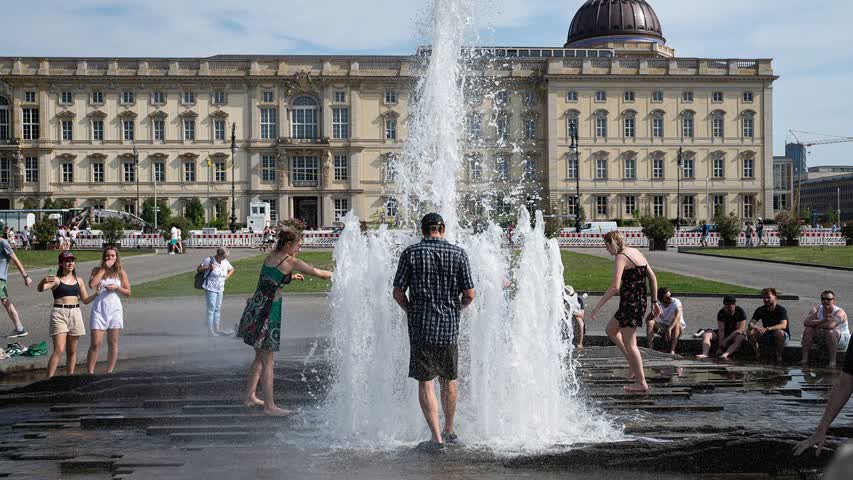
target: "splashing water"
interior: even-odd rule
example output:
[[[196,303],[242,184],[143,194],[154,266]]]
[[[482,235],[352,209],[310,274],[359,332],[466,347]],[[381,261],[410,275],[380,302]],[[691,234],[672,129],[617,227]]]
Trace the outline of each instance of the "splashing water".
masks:
[[[456,425],[465,443],[506,451],[528,451],[581,442],[613,441],[622,435],[605,419],[591,412],[576,395],[578,389],[571,341],[564,341],[559,328],[565,316],[562,302],[563,268],[558,243],[545,237],[542,213],[536,211],[534,228],[527,210],[521,208],[518,214],[517,249],[505,247],[502,228],[491,223],[480,234],[459,229],[457,178],[463,155],[460,143],[461,119],[465,117],[463,47],[473,28],[473,0],[435,0],[433,5],[432,48],[428,64],[418,86],[410,130],[400,163],[396,167],[403,210],[412,225],[424,211],[439,211],[448,226],[448,239],[464,248],[469,256],[477,297],[474,303],[464,311],[460,329],[459,402]],[[345,228],[334,250],[336,271],[330,299],[333,330],[331,357],[336,371],[323,412],[332,434],[341,445],[380,448],[387,448],[423,440],[429,437],[418,403],[416,382],[407,378],[409,349],[405,315],[390,296],[399,252],[420,239],[419,231],[382,229],[362,235],[358,218],[351,213],[344,218]]]

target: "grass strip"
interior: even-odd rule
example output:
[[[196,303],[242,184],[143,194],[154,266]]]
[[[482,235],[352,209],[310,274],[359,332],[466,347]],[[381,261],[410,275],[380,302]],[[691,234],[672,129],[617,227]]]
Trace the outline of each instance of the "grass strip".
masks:
[[[853,268],[853,247],[763,247],[759,248],[716,248],[691,250],[691,253],[720,255],[738,258],[770,260],[801,263],[822,266],[832,266]]]
[[[23,250],[19,249],[14,252],[19,260],[23,263],[25,267],[31,269],[48,267],[57,265],[60,251],[56,250]],[[82,262],[100,260],[102,256],[102,250],[72,250],[78,264]],[[125,257],[143,254],[152,253],[153,251],[149,249],[135,249],[120,250],[120,256]]]

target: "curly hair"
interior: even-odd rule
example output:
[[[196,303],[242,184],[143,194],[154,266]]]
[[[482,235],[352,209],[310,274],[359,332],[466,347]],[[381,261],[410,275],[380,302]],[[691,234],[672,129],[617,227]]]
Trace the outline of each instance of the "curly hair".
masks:
[[[278,234],[278,239],[276,245],[276,250],[279,251],[283,250],[287,244],[297,242],[302,239],[303,236],[302,233],[294,229],[285,227],[280,230]]]

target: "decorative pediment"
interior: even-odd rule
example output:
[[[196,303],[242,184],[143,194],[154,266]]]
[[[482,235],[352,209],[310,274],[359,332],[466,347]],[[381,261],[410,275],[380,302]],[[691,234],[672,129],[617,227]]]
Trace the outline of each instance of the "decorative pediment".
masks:
[[[212,154],[211,153],[210,158],[215,161],[220,160],[226,160],[229,156],[228,154],[221,152],[216,152]]]
[[[681,111],[680,115],[685,116],[693,116],[695,115],[695,111],[688,109]]]
[[[120,155],[119,153],[118,158],[126,161],[129,160],[135,160],[136,158],[133,152],[126,152],[121,154]]]
[[[719,116],[721,117],[726,115],[726,112],[723,110],[718,109],[711,112],[711,116]]]
[[[752,117],[756,115],[756,113],[754,110],[748,109],[741,112],[741,116],[746,117]]]
[[[711,156],[714,157],[724,157],[726,156],[726,152],[722,150],[716,150],[712,152],[711,151]]]
[[[92,153],[88,155],[88,158],[95,160],[104,160],[108,157],[104,154],[100,153]]]
[[[210,117],[216,119],[224,119],[228,118],[229,114],[226,112],[222,110],[215,110],[209,114]]]
[[[630,109],[628,109],[622,112],[623,117],[633,117],[637,115],[637,114],[636,110]]]
[[[522,113],[522,118],[529,118],[538,119],[540,115],[538,111],[532,110],[528,110]]]
[[[593,153],[594,156],[601,158],[608,157],[610,153],[610,152],[604,150],[600,150],[598,151]]]
[[[63,120],[71,120],[75,118],[76,114],[73,112],[69,110],[64,110],[56,114],[56,118]]]
[[[393,110],[389,110],[381,114],[382,117],[386,119],[393,118],[397,118],[399,117],[399,113]]]
[[[56,155],[56,159],[63,161],[68,161],[73,160],[78,156],[70,153],[64,153]]]
[[[100,110],[94,110],[90,112],[86,115],[90,118],[97,119],[103,119],[107,117],[107,114]]]
[[[168,158],[168,154],[157,152],[159,153],[153,153],[149,155],[149,159],[156,161],[163,161],[167,159]]]
[[[652,151],[650,155],[654,158],[660,158],[665,157],[666,153],[665,152],[660,150]]]
[[[134,112],[130,110],[126,110],[121,112],[118,115],[119,118],[125,120],[130,120],[135,119],[139,116]]]
[[[637,152],[632,150],[630,150],[623,152],[623,154],[622,154],[624,158],[635,158],[638,156]]]
[[[167,118],[168,114],[165,112],[161,110],[156,110],[148,115],[150,118],[158,120],[163,120]]]
[[[581,112],[575,109],[569,109],[564,112],[564,116],[569,117],[579,117]]]
[[[177,115],[181,118],[184,118],[193,119],[198,117],[198,114],[194,111],[190,110],[186,110],[186,111],[180,113]]]
[[[303,70],[294,74],[290,79],[285,80],[283,88],[286,96],[305,93],[308,94],[314,94],[319,91],[320,82],[312,76],[311,72],[308,72]]]
[[[198,159],[200,155],[190,152],[186,152],[179,155],[179,158],[185,161],[194,161]]]

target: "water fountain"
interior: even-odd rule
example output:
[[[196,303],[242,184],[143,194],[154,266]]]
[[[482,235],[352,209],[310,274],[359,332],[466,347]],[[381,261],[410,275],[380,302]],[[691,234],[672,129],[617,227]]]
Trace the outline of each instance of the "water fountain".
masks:
[[[493,223],[479,233],[459,228],[457,178],[463,164],[462,137],[465,114],[466,52],[474,30],[474,0],[437,0],[433,1],[431,51],[417,87],[406,144],[400,161],[395,165],[401,210],[411,226],[427,211],[438,211],[448,224],[448,238],[468,251],[478,298],[464,314],[460,334],[460,400],[457,425],[466,443],[502,450],[539,450],[557,445],[618,439],[621,433],[606,420],[588,410],[578,398],[572,346],[561,339],[563,268],[557,241],[545,238],[542,212],[536,212],[534,227],[527,209],[518,209],[518,251],[507,247],[502,229]],[[358,219],[351,212],[344,220],[346,227],[335,249],[336,277],[331,293],[331,315],[333,323],[332,361],[336,369],[323,414],[343,445],[387,448],[424,440],[426,429],[418,406],[415,382],[406,378],[409,350],[405,316],[391,298],[392,282],[399,254],[405,246],[420,240],[417,230],[380,230],[362,235]]]

